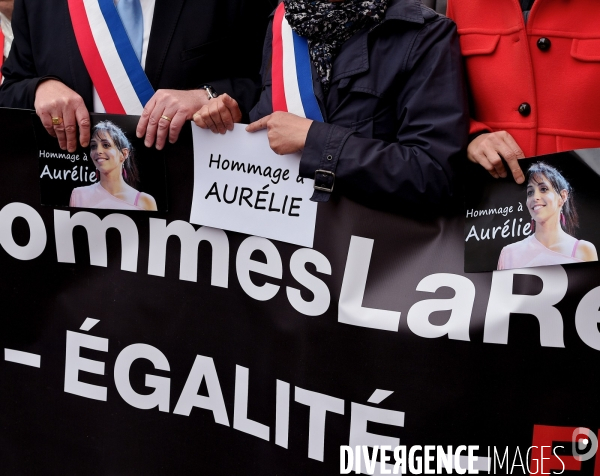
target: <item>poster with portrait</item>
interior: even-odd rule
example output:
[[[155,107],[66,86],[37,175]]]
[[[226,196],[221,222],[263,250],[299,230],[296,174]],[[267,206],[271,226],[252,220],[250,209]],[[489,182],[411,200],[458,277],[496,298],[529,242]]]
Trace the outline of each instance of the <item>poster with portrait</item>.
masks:
[[[37,120],[33,120],[39,161],[41,201],[42,205],[78,208],[92,208],[140,211],[168,211],[164,151],[145,147],[143,138],[136,138],[136,127],[140,117],[102,114],[91,114],[91,135],[89,147],[79,147],[72,153],[59,147],[57,139],[49,135]]]
[[[465,208],[465,272],[476,272],[555,265],[560,264],[581,265],[598,260],[600,243],[600,149],[587,149],[536,157],[519,161],[526,178],[524,184],[517,184],[511,176],[496,180],[492,178],[481,168],[471,170],[466,187]]]
[[[195,187],[195,158],[191,128],[184,128],[178,141],[166,149],[169,211],[152,213],[40,206],[38,152],[28,111],[0,109],[3,172],[0,183],[0,379],[0,475],[158,475],[326,476],[363,473],[377,461],[375,474],[401,474],[468,474],[467,468],[496,475],[551,474],[599,476],[600,456],[596,455],[600,414],[593,382],[600,380],[598,310],[600,299],[600,263],[519,269],[497,273],[464,273],[464,219],[461,212],[424,219],[367,208],[339,194],[318,205],[313,248],[189,223]],[[487,178],[484,173],[468,179],[474,188]],[[443,452],[445,469],[436,470]],[[584,433],[590,445],[580,447]]]

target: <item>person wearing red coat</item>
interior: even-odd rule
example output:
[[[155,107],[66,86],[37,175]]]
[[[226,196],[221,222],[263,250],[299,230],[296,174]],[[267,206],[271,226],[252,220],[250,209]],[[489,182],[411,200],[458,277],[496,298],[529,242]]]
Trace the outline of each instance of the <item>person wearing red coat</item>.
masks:
[[[525,181],[517,159],[568,150],[600,147],[600,0],[448,0],[448,16],[456,22],[469,83],[471,106],[471,140],[468,150],[468,159],[482,165],[495,177],[506,177],[506,172],[501,159],[505,159],[518,183]]]

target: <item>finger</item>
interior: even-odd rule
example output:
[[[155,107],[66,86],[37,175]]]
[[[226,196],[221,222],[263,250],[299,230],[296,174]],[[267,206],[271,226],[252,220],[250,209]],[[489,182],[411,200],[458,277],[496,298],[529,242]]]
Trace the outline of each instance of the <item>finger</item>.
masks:
[[[163,148],[170,133],[170,129],[172,124],[173,117],[177,114],[177,109],[165,109],[165,110],[158,120],[156,138],[156,147],[159,151]],[[165,120],[165,117],[170,118]]]
[[[516,183],[520,184],[524,183],[525,179],[524,173],[523,173],[522,169],[521,169],[517,159],[514,160],[507,163],[510,169],[514,179]]]
[[[515,140],[509,133],[506,133],[504,140],[506,143],[508,145],[515,155],[517,159],[525,158],[525,154],[524,153]]]
[[[147,128],[149,119],[152,112],[155,106],[156,102],[155,95],[149,101],[144,108],[137,126],[136,131],[136,136],[141,139],[146,133]]]
[[[205,106],[201,111],[201,116],[204,122],[209,129],[214,133],[218,133],[218,131],[217,127],[212,118],[208,106]]]
[[[75,111],[72,107],[68,106],[63,110],[63,124],[65,132],[67,150],[70,152],[75,152],[77,145],[77,122],[75,114]]]
[[[223,118],[221,116],[219,109],[219,102],[214,100],[212,104],[209,103],[209,109],[210,115],[217,128],[217,129],[220,134],[224,134],[227,130],[224,124]]]
[[[159,125],[161,121],[161,117],[164,113],[164,106],[160,103],[157,102],[148,119],[148,121],[144,143],[146,147],[151,147],[155,142]]]
[[[504,167],[501,157],[495,149],[489,148],[485,148],[482,152],[485,157],[485,161],[480,165],[483,165],[494,178],[505,178],[507,175],[506,169]]]
[[[512,160],[507,160],[507,163],[515,180],[518,184],[522,184],[525,180],[525,177],[521,168],[517,160],[525,157],[525,156],[522,150],[514,139],[511,135],[507,133],[504,139],[505,143],[507,147],[512,153]]]
[[[50,113],[46,112],[45,112],[38,113],[38,117],[39,116],[43,126],[46,130],[51,136],[56,138],[56,134],[54,130],[54,127],[52,123],[52,119]]]
[[[250,124],[246,127],[246,131],[251,132],[255,132],[261,130],[268,128],[267,127],[268,122],[272,115],[268,115]]]
[[[499,176],[493,164],[490,162],[486,156],[482,154],[477,160],[477,163],[483,167],[493,178],[499,178]]]
[[[508,175],[504,166],[502,152],[506,153],[505,145],[501,137],[498,133],[491,133],[481,144],[481,150],[483,154],[494,168],[499,177],[504,178]]]
[[[202,117],[201,111],[199,111],[194,114],[193,119],[194,123],[199,127],[203,129],[208,129],[208,125],[205,122]]]
[[[169,142],[174,143],[178,140],[180,132],[184,125],[186,121],[186,116],[183,112],[178,112],[172,120],[169,132]]]
[[[88,147],[90,140],[90,119],[88,110],[82,102],[75,111],[75,115],[79,130],[79,137],[80,143],[82,147]]]
[[[224,105],[226,106],[231,116],[234,123],[240,122],[242,118],[242,114],[237,101],[228,95],[224,93],[222,96]],[[232,124],[232,126],[230,130],[234,129]]]
[[[500,150],[498,151],[500,155],[506,162],[514,178],[517,183],[523,183],[525,178],[521,169],[518,163],[518,158],[514,151],[506,142],[502,142],[499,148]]]
[[[219,113],[221,117],[225,129],[230,131],[233,130],[234,124],[234,119],[232,114],[228,106],[226,106],[225,102],[218,105]]]
[[[59,147],[64,150],[66,149],[67,143],[64,122],[62,116],[64,112],[55,110],[51,112],[51,118],[60,118],[60,124],[53,124],[54,131],[59,143]]]

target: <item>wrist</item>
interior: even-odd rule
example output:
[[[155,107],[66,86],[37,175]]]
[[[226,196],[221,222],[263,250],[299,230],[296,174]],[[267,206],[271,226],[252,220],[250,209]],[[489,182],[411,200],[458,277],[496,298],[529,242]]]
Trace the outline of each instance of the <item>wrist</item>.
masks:
[[[211,99],[215,99],[219,94],[217,92],[211,85],[205,84],[200,87],[200,89],[204,90],[209,100]]]
[[[298,150],[301,151],[305,148],[308,135],[308,133],[313,122],[313,120],[304,119],[304,123],[298,138]]]
[[[36,87],[36,92],[43,84],[47,85],[51,85],[51,84],[56,82],[57,83],[64,84],[61,80],[57,78],[52,76],[47,76],[49,77],[43,77],[38,80]]]
[[[184,103],[189,115],[188,120],[193,120],[193,114],[197,112],[209,103],[209,99],[205,91],[201,89],[192,89],[194,90],[182,91],[182,93],[185,93]]]

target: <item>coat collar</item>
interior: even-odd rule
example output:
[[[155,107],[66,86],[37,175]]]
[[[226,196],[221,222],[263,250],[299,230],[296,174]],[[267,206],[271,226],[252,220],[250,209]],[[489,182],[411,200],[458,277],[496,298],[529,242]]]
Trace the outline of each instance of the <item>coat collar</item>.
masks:
[[[368,45],[368,37],[371,30],[373,29],[365,28],[346,41],[334,62],[332,82],[367,71],[369,68]],[[376,28],[389,21],[405,21],[418,24],[423,24],[425,20],[422,13],[420,0],[390,0],[390,1],[383,20]]]

